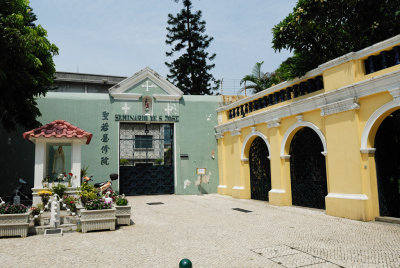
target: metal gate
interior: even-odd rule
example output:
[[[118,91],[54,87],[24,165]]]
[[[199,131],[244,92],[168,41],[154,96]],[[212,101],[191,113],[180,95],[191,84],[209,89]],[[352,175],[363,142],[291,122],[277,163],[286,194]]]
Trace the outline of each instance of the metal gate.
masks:
[[[128,123],[120,123],[120,192],[126,195],[174,194],[174,185],[173,140],[173,124],[150,124]]]
[[[384,119],[384,120],[379,127],[375,137],[375,142],[374,146],[376,149],[375,158],[377,177],[380,216],[400,217],[400,153],[400,110],[397,110]]]
[[[258,136],[252,143],[250,147],[249,155],[250,173],[250,177],[251,197],[252,199],[268,201],[268,193],[271,189],[270,163],[268,156],[269,154],[267,146],[263,139]]]
[[[325,208],[325,197],[327,194],[327,189],[326,168],[325,157],[321,153],[323,150],[323,145],[318,135],[310,128],[304,127],[295,134],[290,145],[290,168],[291,180],[292,202],[293,205],[316,208]]]

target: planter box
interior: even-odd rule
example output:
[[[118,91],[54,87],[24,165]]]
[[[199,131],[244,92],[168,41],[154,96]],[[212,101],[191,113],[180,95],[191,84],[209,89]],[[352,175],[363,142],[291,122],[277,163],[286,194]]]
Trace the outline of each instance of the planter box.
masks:
[[[92,210],[80,209],[80,217],[81,227],[82,233],[86,233],[88,231],[109,229],[110,230],[115,230],[116,212],[116,208],[110,209],[96,210]]]
[[[0,214],[0,237],[15,236],[17,236],[26,237],[28,233],[29,223],[29,212],[22,214]]]
[[[129,205],[123,206],[119,206],[115,205],[117,222],[117,225],[130,225],[131,211],[131,206]]]

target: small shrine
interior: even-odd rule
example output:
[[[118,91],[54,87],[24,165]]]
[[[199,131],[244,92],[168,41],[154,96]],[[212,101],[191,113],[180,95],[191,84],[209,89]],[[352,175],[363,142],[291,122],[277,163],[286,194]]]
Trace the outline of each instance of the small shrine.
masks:
[[[40,203],[40,198],[37,193],[44,188],[49,187],[49,183],[69,174],[68,186],[68,190],[72,193],[76,191],[76,188],[80,186],[81,160],[81,146],[84,144],[89,144],[93,135],[75,126],[64,120],[56,120],[52,122],[40,127],[27,132],[23,133],[23,137],[35,144],[34,186],[33,191],[33,205]]]

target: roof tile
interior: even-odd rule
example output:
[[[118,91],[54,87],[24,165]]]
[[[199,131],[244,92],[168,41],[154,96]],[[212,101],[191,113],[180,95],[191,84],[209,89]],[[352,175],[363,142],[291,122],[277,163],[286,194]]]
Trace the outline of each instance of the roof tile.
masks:
[[[49,138],[53,137],[60,138],[87,138],[86,144],[89,144],[93,135],[89,132],[87,132],[75,126],[64,120],[56,120],[43,126],[23,133],[23,137],[28,140],[32,138],[37,138],[42,137]]]

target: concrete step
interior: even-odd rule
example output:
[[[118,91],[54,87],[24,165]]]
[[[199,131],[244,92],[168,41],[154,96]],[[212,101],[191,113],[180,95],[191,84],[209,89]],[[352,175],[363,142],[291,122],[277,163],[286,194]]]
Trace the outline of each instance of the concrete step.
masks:
[[[400,218],[390,217],[376,217],[375,220],[377,221],[391,223],[400,224]]]

